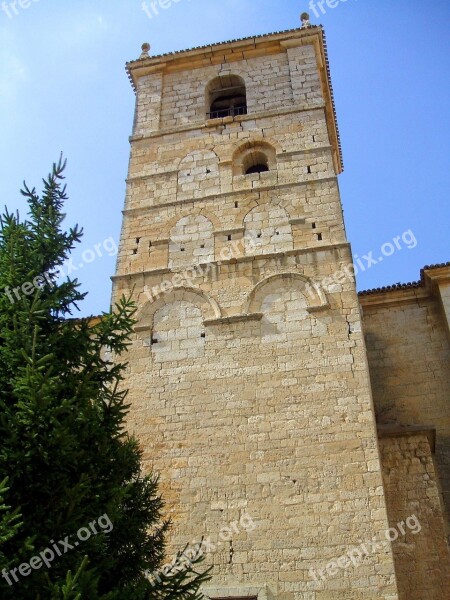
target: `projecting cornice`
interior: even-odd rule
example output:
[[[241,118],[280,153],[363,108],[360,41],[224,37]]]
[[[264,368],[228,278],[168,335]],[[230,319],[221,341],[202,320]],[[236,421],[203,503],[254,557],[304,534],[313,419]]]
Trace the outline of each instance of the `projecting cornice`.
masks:
[[[359,292],[359,300],[364,309],[372,307],[377,307],[383,304],[403,303],[427,298],[438,295],[442,285],[450,283],[450,262],[446,263],[426,266],[421,270],[421,280],[409,283],[400,283],[385,287],[366,290]]]

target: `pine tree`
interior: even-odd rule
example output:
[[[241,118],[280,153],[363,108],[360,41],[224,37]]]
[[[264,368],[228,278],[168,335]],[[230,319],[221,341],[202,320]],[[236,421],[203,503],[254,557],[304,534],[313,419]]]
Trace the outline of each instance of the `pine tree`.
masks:
[[[44,182],[42,195],[24,185],[22,193],[27,199],[29,210],[28,219],[21,221],[18,214],[5,213],[0,222],[0,480],[9,480],[0,489],[0,593],[2,599],[41,600],[120,600],[201,600],[200,586],[209,576],[197,570],[202,560],[201,552],[179,572],[160,575],[151,584],[146,574],[158,572],[164,562],[169,522],[162,520],[163,501],[158,494],[158,480],[155,475],[143,476],[141,472],[141,453],[136,440],[125,433],[124,422],[128,408],[121,384],[126,363],[122,362],[133,329],[135,306],[129,299],[122,298],[112,311],[95,320],[72,318],[85,295],[80,292],[78,280],[58,278],[58,273],[81,238],[83,232],[77,227],[63,231],[63,206],[67,198],[63,173],[66,165],[61,159]],[[21,565],[40,555],[28,569]]]
[[[3,552],[4,545],[15,536],[21,524],[17,509],[13,512],[11,512],[11,507],[4,504],[5,497],[8,490],[7,483],[7,479],[4,479],[0,484],[0,565],[7,570],[13,566],[10,559]],[[32,545],[29,545],[26,549],[30,549]]]

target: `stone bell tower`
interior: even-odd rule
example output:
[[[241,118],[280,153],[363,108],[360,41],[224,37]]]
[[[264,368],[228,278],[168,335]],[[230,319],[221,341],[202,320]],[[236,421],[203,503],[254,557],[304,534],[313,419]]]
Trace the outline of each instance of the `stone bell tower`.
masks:
[[[206,564],[214,564],[213,579],[204,590],[212,599],[345,600],[398,599],[391,544],[369,545],[388,528],[372,399],[357,295],[351,270],[352,256],[346,237],[337,180],[342,164],[324,32],[305,19],[301,28],[152,57],[146,44],[140,58],[126,65],[137,98],[121,241],[113,297],[132,291],[139,306],[139,319],[129,357],[130,427],[142,444],[146,466],[161,473],[161,490],[174,523],[171,551],[207,538]]]

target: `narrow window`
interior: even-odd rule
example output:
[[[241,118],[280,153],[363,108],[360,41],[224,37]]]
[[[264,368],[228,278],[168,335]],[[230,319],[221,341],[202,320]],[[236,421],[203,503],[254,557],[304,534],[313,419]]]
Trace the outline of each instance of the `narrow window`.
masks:
[[[264,152],[259,150],[255,150],[247,154],[243,162],[243,168],[245,175],[265,172],[269,171],[269,161],[268,157]]]
[[[247,114],[247,102],[245,82],[242,78],[234,75],[228,75],[230,76],[218,77],[209,84],[207,90],[207,100],[208,108],[207,117],[211,119],[222,118],[232,116],[232,117]]]
[[[270,170],[266,164],[257,164],[247,169],[246,173],[245,174],[247,175],[257,173],[266,172]]]

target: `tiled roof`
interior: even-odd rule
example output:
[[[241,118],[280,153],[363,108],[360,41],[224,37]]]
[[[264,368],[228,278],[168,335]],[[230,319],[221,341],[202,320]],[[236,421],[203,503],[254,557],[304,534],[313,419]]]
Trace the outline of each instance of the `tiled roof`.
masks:
[[[334,94],[331,75],[326,37],[324,29],[322,28],[323,43],[324,49],[326,70],[329,84],[330,94],[335,124],[336,129],[337,141],[339,151],[341,166],[342,171],[344,171],[344,165],[342,149],[339,129],[339,125],[337,117]]]
[[[416,289],[424,286],[425,282],[425,272],[430,270],[437,269],[450,266],[450,262],[432,265],[428,265],[422,268],[420,272],[421,278],[419,281],[408,283],[399,283],[388,286],[366,290],[362,291],[357,294],[360,296],[364,296],[393,291],[399,290],[412,289]]]
[[[196,46],[188,49],[179,50],[156,55],[150,57],[151,59],[156,58],[156,59],[165,57],[169,56],[173,56],[196,50],[202,50],[207,49],[211,47],[215,47],[232,43],[236,42],[247,41],[274,35],[282,35],[302,31],[306,31],[301,28],[295,28],[293,29],[283,30],[281,31],[256,35],[249,36],[241,38],[232,39],[227,41],[217,42],[200,46]],[[312,25],[311,28],[313,29],[322,28],[322,25]],[[135,60],[129,62],[131,63],[138,62],[140,59]]]

